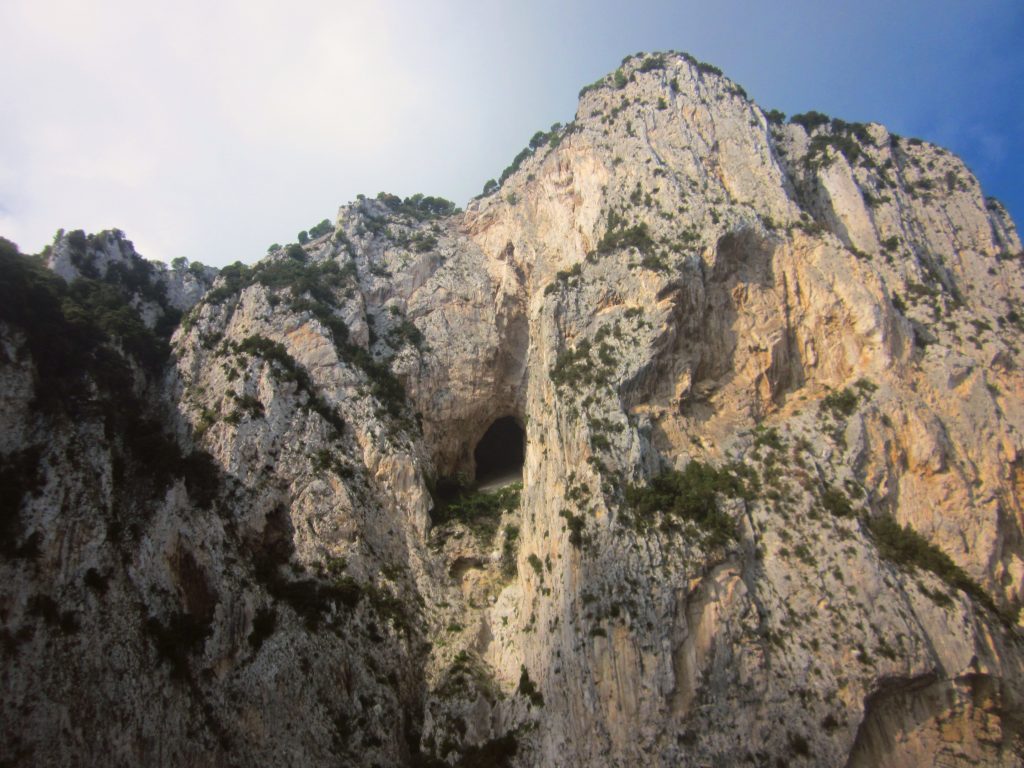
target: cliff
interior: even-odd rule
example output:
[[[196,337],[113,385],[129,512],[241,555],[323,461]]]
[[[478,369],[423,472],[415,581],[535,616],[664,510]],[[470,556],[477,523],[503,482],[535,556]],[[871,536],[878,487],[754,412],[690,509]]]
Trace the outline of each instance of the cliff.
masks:
[[[628,57],[618,70],[582,91],[575,122],[538,133],[497,182],[462,212],[439,198],[378,196],[341,207],[333,225],[248,267],[160,269],[142,260],[121,234],[62,234],[43,258],[22,257],[5,245],[0,300],[0,445],[3,483],[1,760],[13,765],[707,765],[1023,765],[1024,655],[1019,618],[1024,589],[1021,335],[1022,247],[1013,223],[956,156],[925,142],[811,113],[790,119],[763,111],[714,67],[675,53]],[[467,489],[495,468],[511,479],[522,481],[488,494]]]

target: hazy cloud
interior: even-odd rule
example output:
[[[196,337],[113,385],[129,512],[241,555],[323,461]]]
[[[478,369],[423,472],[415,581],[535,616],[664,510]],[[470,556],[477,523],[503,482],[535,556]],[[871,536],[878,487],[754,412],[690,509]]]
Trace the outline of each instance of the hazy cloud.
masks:
[[[148,257],[168,259],[181,255],[215,264],[259,258],[271,241],[286,242],[360,192],[433,193],[464,203],[507,164],[535,130],[572,118],[577,89],[613,68],[627,52],[671,48],[689,51],[722,67],[765,106],[794,111],[816,108],[848,119],[885,121],[902,134],[922,134],[966,155],[987,190],[1000,196],[1019,214],[1023,114],[1017,91],[1023,67],[1018,42],[1024,29],[1018,2],[908,2],[895,5],[869,0],[853,5],[801,0],[756,6],[747,2],[585,2],[535,3],[299,0],[295,2],[129,2],[125,0],[8,0],[0,6],[4,45],[0,52],[0,232],[30,251],[39,249],[58,227],[123,228]]]

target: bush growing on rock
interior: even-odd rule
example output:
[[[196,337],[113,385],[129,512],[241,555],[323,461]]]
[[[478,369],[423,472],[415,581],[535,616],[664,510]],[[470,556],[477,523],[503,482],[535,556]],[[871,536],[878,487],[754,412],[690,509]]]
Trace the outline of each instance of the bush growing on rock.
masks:
[[[821,413],[830,412],[834,416],[842,415],[847,417],[853,414],[857,407],[858,403],[858,398],[856,393],[851,389],[847,387],[840,391],[833,392],[827,395],[821,402],[819,409]]]
[[[790,117],[790,123],[800,125],[809,133],[815,129],[829,124],[831,118],[824,114],[813,110],[805,113],[799,113]]]
[[[990,596],[940,549],[909,526],[901,526],[891,515],[883,514],[868,519],[867,526],[882,557],[903,567],[923,569],[934,573],[951,586],[967,593],[992,610],[996,608]]]
[[[614,228],[610,226],[608,230],[599,242],[597,246],[598,253],[605,253],[628,248],[635,248],[642,253],[646,253],[652,250],[656,245],[645,222],[628,227]]]
[[[706,535],[706,543],[710,546],[721,546],[736,536],[735,523],[718,507],[717,496],[745,497],[749,495],[744,471],[737,467],[717,468],[693,459],[682,471],[670,469],[650,479],[646,485],[629,485],[626,490],[626,505],[629,511],[624,514],[624,522],[628,522],[638,531],[646,530],[660,517],[662,530],[673,530],[679,520],[694,522]]]
[[[315,239],[319,238],[325,235],[330,234],[333,230],[333,226],[329,220],[325,218],[320,222],[309,229],[308,232],[310,238]]]
[[[521,674],[517,690],[517,693],[527,698],[532,706],[540,707],[544,707],[544,699],[542,694],[536,685],[531,679],[525,665],[521,665]]]
[[[519,507],[522,483],[514,483],[492,492],[467,490],[462,490],[449,500],[436,500],[431,516],[435,526],[441,526],[451,522],[460,522],[471,530],[482,544],[489,546],[497,532],[502,514],[515,511]],[[516,528],[512,541],[518,536],[518,528]],[[506,529],[506,541],[508,541],[509,531]]]
[[[377,195],[377,200],[383,203],[389,208],[396,213],[407,215],[419,221],[434,219],[453,215],[459,211],[458,207],[453,202],[441,197],[428,196],[418,193],[404,199],[392,194],[382,192]]]
[[[822,506],[829,512],[837,517],[851,517],[855,514],[853,508],[846,494],[834,486],[829,486],[822,495],[821,500]]]
[[[637,71],[643,73],[664,69],[666,65],[664,55],[656,54],[645,58],[642,62]]]

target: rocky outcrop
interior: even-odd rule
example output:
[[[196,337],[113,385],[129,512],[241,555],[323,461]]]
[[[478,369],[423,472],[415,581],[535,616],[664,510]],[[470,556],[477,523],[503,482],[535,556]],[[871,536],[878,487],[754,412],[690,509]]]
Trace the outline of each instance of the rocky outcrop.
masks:
[[[99,330],[68,388],[91,391],[92,408],[45,407],[37,315],[4,314],[3,474],[19,491],[4,511],[4,760],[58,765],[81,759],[126,764],[215,764],[703,765],[708,764],[911,765],[953,761],[1020,766],[1024,660],[1018,618],[1024,591],[1021,494],[1021,244],[1012,221],[956,157],[927,143],[812,113],[784,120],[759,108],[715,68],[679,53],[637,56],[582,92],[575,122],[536,135],[494,188],[459,213],[439,198],[378,196],[342,207],[331,232],[218,274],[180,268],[129,281],[134,252],[117,233],[85,245],[65,235],[50,250],[57,323],[94,323]],[[526,428],[522,488],[477,497],[453,490],[474,475],[480,437],[503,416]],[[88,280],[111,286],[154,332],[170,309],[186,310],[164,362],[143,364],[124,327],[92,315]],[[127,380],[102,377],[104,354],[123,361]]]

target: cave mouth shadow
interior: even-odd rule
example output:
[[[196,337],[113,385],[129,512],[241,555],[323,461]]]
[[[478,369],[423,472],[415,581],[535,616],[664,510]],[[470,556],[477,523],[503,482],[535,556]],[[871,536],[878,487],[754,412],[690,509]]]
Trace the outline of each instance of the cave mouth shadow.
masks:
[[[481,438],[474,449],[475,481],[478,486],[493,484],[504,484],[521,480],[525,458],[525,434],[523,428],[514,416],[505,416],[495,420]]]

